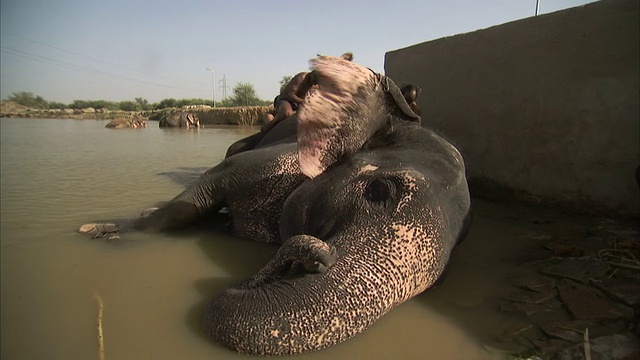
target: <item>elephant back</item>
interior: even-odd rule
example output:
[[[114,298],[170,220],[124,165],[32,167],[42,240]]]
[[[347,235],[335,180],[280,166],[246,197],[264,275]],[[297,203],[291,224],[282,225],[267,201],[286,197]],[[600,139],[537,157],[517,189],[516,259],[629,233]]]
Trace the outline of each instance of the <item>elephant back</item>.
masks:
[[[165,113],[160,119],[159,122],[159,127],[175,127],[179,126],[179,120],[182,112],[179,110],[175,110],[173,111]]]

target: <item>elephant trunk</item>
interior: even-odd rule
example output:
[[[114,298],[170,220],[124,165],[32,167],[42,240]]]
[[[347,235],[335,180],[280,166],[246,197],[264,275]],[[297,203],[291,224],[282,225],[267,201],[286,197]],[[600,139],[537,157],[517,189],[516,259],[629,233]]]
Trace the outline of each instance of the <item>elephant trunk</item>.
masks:
[[[203,318],[203,323],[206,333],[214,341],[241,353],[257,355],[290,355],[324,348],[345,340],[364,330],[392,307],[381,294],[373,276],[363,276],[362,266],[347,254],[311,236],[299,235],[287,240],[272,261],[251,279],[218,295],[206,307]]]

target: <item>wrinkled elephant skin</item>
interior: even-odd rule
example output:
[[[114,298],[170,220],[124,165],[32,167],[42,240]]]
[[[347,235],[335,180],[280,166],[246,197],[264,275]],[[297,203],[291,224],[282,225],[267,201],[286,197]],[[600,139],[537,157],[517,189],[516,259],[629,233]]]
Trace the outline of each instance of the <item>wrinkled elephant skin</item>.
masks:
[[[137,229],[162,231],[180,228],[204,216],[210,216],[226,205],[231,216],[233,231],[238,237],[282,244],[276,256],[253,277],[220,293],[206,307],[203,317],[203,327],[211,340],[242,353],[265,355],[293,354],[325,348],[362,332],[390,310],[433,285],[445,268],[453,248],[464,234],[470,212],[470,200],[462,156],[454,146],[433,132],[419,125],[419,118],[410,109],[396,85],[389,79],[354,63],[338,58],[321,56],[311,61],[318,85],[308,95],[295,116],[298,132],[293,141],[283,141],[289,134],[278,134],[276,143],[260,142],[254,149],[231,156],[205,173],[197,183],[156,211],[136,221]],[[271,131],[290,131],[291,127],[278,124]]]

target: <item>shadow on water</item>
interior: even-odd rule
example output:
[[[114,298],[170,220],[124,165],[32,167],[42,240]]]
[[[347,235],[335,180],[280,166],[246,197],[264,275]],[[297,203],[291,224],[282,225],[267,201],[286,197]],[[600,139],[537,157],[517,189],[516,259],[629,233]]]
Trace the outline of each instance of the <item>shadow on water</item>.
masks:
[[[438,287],[426,291],[416,297],[417,301],[444,315],[460,328],[464,329],[473,337],[493,348],[509,352],[516,352],[526,350],[523,346],[511,342],[513,332],[519,331],[518,325],[526,327],[523,323],[527,318],[516,314],[500,312],[501,300],[514,290],[512,280],[519,276],[523,277],[534,276],[535,272],[522,264],[538,260],[543,256],[542,240],[530,236],[535,230],[535,225],[524,220],[525,216],[531,218],[534,214],[508,206],[492,203],[475,201],[473,222],[465,240],[454,249],[444,279]],[[554,313],[554,317],[561,318],[564,314]]]

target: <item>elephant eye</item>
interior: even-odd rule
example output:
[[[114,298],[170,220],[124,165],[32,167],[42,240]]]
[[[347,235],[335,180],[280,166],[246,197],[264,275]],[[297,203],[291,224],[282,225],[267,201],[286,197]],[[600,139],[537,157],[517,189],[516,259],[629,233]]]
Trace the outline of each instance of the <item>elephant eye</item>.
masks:
[[[397,183],[394,179],[373,179],[367,186],[364,192],[364,196],[366,200],[372,203],[385,208],[389,207],[391,204],[395,203],[395,198],[396,200],[399,187]]]

